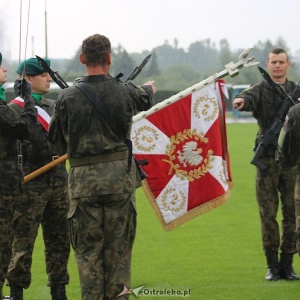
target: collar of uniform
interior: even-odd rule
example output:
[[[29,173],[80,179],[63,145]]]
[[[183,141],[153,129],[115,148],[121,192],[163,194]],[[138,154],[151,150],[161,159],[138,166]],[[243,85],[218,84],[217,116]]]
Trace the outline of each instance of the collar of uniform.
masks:
[[[94,82],[110,80],[111,79],[108,75],[104,74],[100,74],[102,75],[94,75],[82,76],[84,77],[80,78],[80,81],[89,82]]]
[[[0,100],[1,100],[5,102],[6,102],[6,97],[4,88],[1,86],[0,87]]]

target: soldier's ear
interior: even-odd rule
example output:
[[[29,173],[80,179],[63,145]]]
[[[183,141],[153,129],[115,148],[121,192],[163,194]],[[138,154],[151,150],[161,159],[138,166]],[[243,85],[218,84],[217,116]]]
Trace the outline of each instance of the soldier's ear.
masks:
[[[80,53],[79,56],[79,60],[81,64],[86,64],[85,60],[82,53]]]
[[[111,65],[112,60],[112,56],[110,52],[107,57],[107,64],[110,65]]]

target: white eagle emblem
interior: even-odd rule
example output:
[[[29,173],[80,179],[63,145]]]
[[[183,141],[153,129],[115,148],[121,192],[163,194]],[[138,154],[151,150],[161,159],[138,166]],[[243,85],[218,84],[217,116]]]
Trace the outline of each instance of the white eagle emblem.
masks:
[[[200,154],[202,151],[201,147],[197,149],[197,142],[195,141],[190,141],[185,144],[182,146],[183,151],[182,153],[179,149],[177,152],[179,161],[184,165],[182,166],[187,167],[187,163],[188,164],[192,166],[196,166],[200,164],[202,162],[203,158]]]

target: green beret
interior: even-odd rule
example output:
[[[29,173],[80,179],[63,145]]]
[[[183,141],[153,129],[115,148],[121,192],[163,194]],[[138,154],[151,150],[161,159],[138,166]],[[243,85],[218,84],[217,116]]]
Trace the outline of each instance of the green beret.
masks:
[[[17,74],[21,74],[20,75],[24,73],[27,75],[39,75],[45,72],[46,72],[42,66],[41,67],[39,60],[38,62],[37,58],[30,58],[26,60],[19,64],[17,71]],[[44,60],[48,65],[50,68],[50,62],[48,59],[44,59]]]
[[[2,55],[0,51],[0,67],[2,63]]]

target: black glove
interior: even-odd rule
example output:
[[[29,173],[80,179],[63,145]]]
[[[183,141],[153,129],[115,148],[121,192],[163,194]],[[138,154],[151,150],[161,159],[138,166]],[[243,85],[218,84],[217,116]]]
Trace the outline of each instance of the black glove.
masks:
[[[19,78],[15,80],[14,84],[14,88],[15,94],[16,96],[20,96],[25,99],[26,98],[31,95],[31,84],[27,82],[25,78],[21,79]]]

